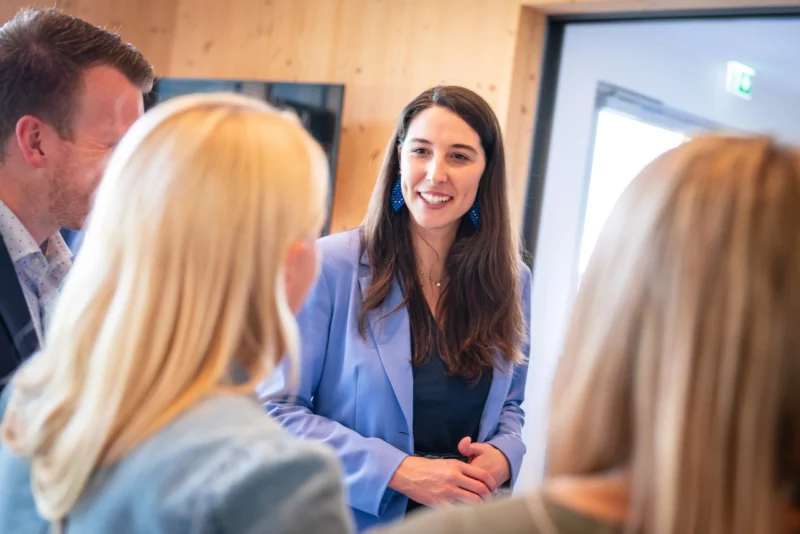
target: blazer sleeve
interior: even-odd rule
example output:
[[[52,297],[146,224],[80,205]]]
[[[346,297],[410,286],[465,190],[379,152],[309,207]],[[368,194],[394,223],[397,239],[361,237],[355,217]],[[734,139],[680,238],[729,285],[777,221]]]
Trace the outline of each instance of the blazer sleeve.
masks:
[[[306,534],[310,533],[331,534],[349,534],[354,531],[351,513],[345,502],[341,471],[336,458],[330,451],[316,444],[297,443],[291,448],[265,447],[260,451],[235,450],[219,465],[215,479],[209,480],[204,493],[197,496],[199,505],[206,509],[200,532],[204,534],[243,533]]]
[[[340,423],[314,413],[314,399],[326,362],[333,306],[324,271],[318,278],[298,318],[301,336],[302,352],[299,369],[293,378],[286,361],[280,365],[268,380],[259,387],[259,398],[271,416],[275,418],[294,435],[322,442],[335,450],[343,465],[350,506],[376,516],[382,515],[395,491],[388,490],[388,483],[407,454],[379,438],[366,437]]]
[[[522,269],[522,287],[523,307],[526,326],[526,339],[521,350],[526,359],[525,363],[513,367],[513,374],[508,394],[505,400],[500,416],[497,431],[487,442],[502,452],[509,462],[511,470],[511,483],[513,487],[517,480],[526,448],[523,442],[521,433],[525,415],[521,406],[524,399],[528,367],[527,359],[530,351],[531,289],[531,272],[525,265]]]

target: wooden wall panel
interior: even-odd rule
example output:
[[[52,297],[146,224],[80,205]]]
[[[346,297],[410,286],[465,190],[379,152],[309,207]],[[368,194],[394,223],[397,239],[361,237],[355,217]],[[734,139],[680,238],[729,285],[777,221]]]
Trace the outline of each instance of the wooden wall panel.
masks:
[[[522,107],[519,91],[524,87],[535,94],[533,86],[519,81],[517,63],[527,53],[517,47],[517,32],[521,28],[529,39],[530,25],[520,25],[520,4],[519,0],[249,0],[141,0],[124,3],[107,0],[61,0],[56,4],[67,12],[108,28],[117,29],[146,54],[161,75],[341,83],[345,85],[344,114],[331,231],[345,230],[360,223],[393,125],[403,106],[420,91],[440,83],[465,85],[479,92],[493,106],[505,130],[513,84],[518,88],[513,97],[515,111]],[[529,143],[509,143],[509,162],[522,162],[520,168],[509,167],[514,192],[524,191]],[[27,2],[0,0],[0,15],[6,19]],[[521,214],[523,195],[515,195],[518,206],[514,211]],[[517,146],[527,154],[513,154]],[[33,1],[43,6],[53,2]],[[513,128],[520,128],[516,117]]]
[[[546,13],[555,14],[576,14],[614,12],[668,11],[673,10],[700,10],[742,8],[793,7],[800,6],[800,0],[524,0],[522,4]]]
[[[177,19],[167,73],[178,76],[229,77],[292,81],[345,83],[345,105],[331,231],[344,230],[360,224],[391,131],[402,107],[419,92],[438,83],[464,84],[485,96],[504,123],[508,110],[520,9],[518,2],[485,2],[481,0],[240,0],[228,3],[211,0],[178,0]],[[515,191],[525,187],[526,168],[514,171]]]
[[[94,23],[116,29],[143,51],[161,75],[342,83],[346,85],[342,136],[332,219],[332,232],[351,228],[361,221],[392,126],[403,105],[423,89],[439,83],[463,84],[482,94],[494,108],[506,134],[513,220],[521,224],[525,196],[544,35],[545,13],[569,13],[788,5],[800,5],[800,0],[228,0],[134,0],[127,2],[108,0],[57,0],[58,7]],[[20,5],[53,5],[44,1],[0,0],[0,18],[9,19]]]
[[[19,8],[24,6],[47,7],[56,6],[66,12],[84,19],[92,23],[120,33],[125,39],[133,43],[158,70],[169,63],[169,53],[172,48],[172,40],[177,4],[176,0],[139,0],[127,2],[112,0],[68,0],[48,1],[38,0],[20,1],[0,0],[0,21],[6,21],[12,18]]]
[[[542,44],[546,29],[546,17],[543,13],[530,9],[525,9],[520,12],[509,97],[509,106],[505,124],[505,136],[510,182],[510,201],[512,220],[516,222],[520,230],[525,206],[534,128],[538,99],[538,91],[544,48]]]

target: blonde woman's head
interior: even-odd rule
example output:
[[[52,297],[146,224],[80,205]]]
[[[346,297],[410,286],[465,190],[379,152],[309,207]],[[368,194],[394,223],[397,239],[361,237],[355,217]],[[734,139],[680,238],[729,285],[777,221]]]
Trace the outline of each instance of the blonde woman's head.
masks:
[[[40,513],[52,521],[63,517],[76,502],[89,476],[101,463],[114,461],[202,397],[224,389],[251,390],[283,356],[297,354],[297,329],[294,317],[317,273],[315,240],[326,217],[328,166],[323,152],[296,119],[250,98],[220,94],[182,97],[157,106],[134,125],[114,153],[97,194],[82,247],[63,291],[42,353],[22,369],[13,381],[14,392],[2,430],[5,445],[32,460],[33,489]],[[237,385],[230,378],[232,367],[248,372],[249,382]]]
[[[549,433],[549,475],[587,476],[619,469],[628,474],[631,489],[630,520],[633,531],[651,534],[737,534],[777,531],[777,513],[788,491],[799,481],[800,367],[800,156],[764,138],[709,137],[692,141],[655,160],[625,191],[604,227],[577,297],[564,351],[554,384]]]

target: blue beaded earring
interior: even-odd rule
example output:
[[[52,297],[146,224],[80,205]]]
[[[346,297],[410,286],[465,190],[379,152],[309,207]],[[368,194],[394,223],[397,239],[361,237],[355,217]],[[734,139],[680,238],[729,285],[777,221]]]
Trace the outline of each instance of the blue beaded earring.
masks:
[[[401,180],[397,179],[392,189],[390,196],[390,201],[393,208],[395,212],[399,211],[405,204],[404,198],[402,193],[402,189]]]
[[[473,225],[476,229],[479,227],[480,217],[480,206],[477,198],[468,212],[469,217]]]

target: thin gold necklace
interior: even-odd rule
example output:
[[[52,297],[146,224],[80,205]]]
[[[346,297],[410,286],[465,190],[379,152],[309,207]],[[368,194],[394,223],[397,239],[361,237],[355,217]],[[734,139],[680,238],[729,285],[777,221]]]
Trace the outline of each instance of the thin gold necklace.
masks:
[[[435,286],[440,289],[442,285],[441,281],[434,280],[424,271],[420,269],[419,272],[422,275],[428,280]]]

